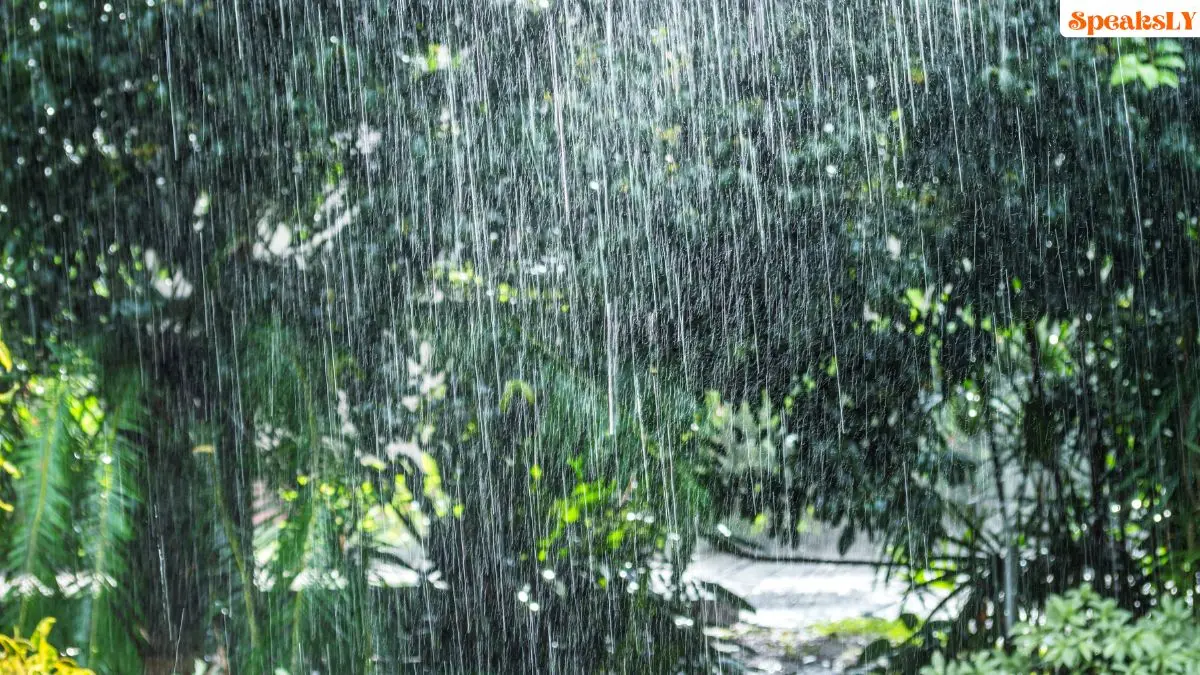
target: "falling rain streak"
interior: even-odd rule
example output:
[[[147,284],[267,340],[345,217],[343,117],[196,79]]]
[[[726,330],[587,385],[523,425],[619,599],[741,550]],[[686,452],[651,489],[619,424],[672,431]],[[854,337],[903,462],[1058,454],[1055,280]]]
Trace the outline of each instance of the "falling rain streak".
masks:
[[[353,0],[10,1],[0,5],[0,234],[0,636],[0,670],[153,674],[917,672],[1194,672],[1200,660],[1196,597],[1200,584],[1200,243],[1197,54],[1188,40],[1062,38],[1056,4],[1030,0]]]

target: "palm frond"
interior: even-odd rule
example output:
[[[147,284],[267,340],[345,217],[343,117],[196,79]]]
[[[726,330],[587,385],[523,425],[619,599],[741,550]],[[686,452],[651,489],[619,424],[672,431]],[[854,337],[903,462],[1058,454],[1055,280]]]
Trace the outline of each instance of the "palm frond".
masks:
[[[130,439],[139,433],[144,413],[135,395],[127,394],[117,399],[106,413],[92,444],[90,480],[85,499],[82,526],[86,587],[86,592],[82,594],[76,644],[82,651],[81,663],[100,672],[126,672],[129,665],[136,662],[137,651],[131,627],[136,617],[136,605],[130,592],[129,565],[126,559],[135,536],[135,518],[141,499],[135,472],[142,463],[141,451]]]
[[[318,520],[311,495],[302,495],[295,502],[280,537],[279,548],[273,567],[277,585],[275,597],[284,604],[284,610],[276,615],[275,631],[278,636],[287,635],[280,642],[287,645],[286,661],[295,672],[301,672],[304,660],[303,622],[307,607],[308,589],[301,582],[313,556],[314,537]]]
[[[42,617],[34,615],[34,605],[57,593],[59,572],[68,568],[72,562],[68,542],[72,519],[71,466],[79,445],[78,430],[70,409],[70,396],[64,385],[51,387],[44,397],[37,399],[23,414],[24,438],[18,443],[11,460],[22,476],[14,481],[15,503],[8,551],[4,557],[9,578],[9,594],[18,594],[20,602],[4,604],[16,608],[15,615],[5,617],[7,621],[23,628],[30,628],[29,623]]]

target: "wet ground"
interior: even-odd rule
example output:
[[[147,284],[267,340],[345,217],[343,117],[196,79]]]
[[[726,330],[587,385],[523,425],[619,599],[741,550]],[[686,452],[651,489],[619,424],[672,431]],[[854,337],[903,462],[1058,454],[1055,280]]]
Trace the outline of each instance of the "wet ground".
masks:
[[[756,611],[740,613],[739,620],[726,628],[711,631],[726,649],[737,650],[740,658],[759,673],[841,673],[855,663],[862,648],[880,636],[871,633],[830,631],[846,620],[865,617],[893,620],[904,610],[924,616],[927,610],[916,599],[904,600],[905,587],[895,582],[886,583],[874,567],[862,565],[756,562],[704,548],[698,551],[688,576],[705,581],[718,583],[747,601]],[[819,536],[793,553],[835,559],[837,555],[828,539]],[[867,544],[847,553],[850,557],[870,559],[876,549]]]

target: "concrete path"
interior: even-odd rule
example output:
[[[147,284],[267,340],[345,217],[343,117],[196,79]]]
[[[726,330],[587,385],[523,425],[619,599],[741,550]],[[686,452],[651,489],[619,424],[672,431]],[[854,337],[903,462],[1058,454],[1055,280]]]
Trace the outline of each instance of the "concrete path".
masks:
[[[895,620],[903,610],[923,617],[929,609],[914,599],[904,600],[905,586],[896,582],[886,583],[874,567],[824,564],[757,562],[718,552],[703,546],[697,553],[687,575],[692,578],[721,585],[744,599],[755,608],[755,612],[742,612],[739,621],[728,628],[712,631],[719,641],[739,650],[739,656],[759,673],[839,673],[854,663],[863,647],[876,638],[869,635],[827,635],[830,622],[861,617]],[[837,537],[819,537],[792,552],[799,555],[838,558],[832,543]],[[848,553],[849,557],[870,559],[878,551],[867,543]],[[771,550],[773,554],[787,555],[787,550]]]

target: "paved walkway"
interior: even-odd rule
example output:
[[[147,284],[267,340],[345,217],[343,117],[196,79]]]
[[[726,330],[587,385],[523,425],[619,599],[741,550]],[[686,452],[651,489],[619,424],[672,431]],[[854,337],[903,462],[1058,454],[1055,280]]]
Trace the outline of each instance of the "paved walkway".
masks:
[[[854,663],[859,653],[875,637],[859,635],[825,635],[813,629],[833,621],[862,617],[875,617],[889,620],[897,618],[903,609],[924,616],[926,610],[914,600],[905,603],[903,585],[885,582],[874,567],[821,564],[756,562],[701,547],[688,571],[689,577],[721,585],[744,599],[755,608],[754,612],[742,612],[739,621],[728,628],[714,632],[720,641],[740,651],[740,656],[751,666],[761,673],[838,673]],[[799,554],[829,558],[839,557],[825,536],[805,544]],[[849,552],[850,557],[870,559],[877,551],[868,544]]]

